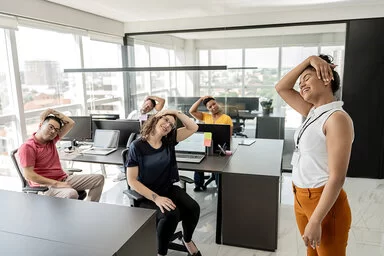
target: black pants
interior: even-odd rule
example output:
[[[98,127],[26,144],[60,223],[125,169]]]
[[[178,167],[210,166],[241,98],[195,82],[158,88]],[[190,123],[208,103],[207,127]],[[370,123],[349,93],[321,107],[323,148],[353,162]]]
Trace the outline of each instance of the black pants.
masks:
[[[203,187],[205,183],[205,177],[204,172],[195,172],[194,175],[194,182],[196,187]],[[219,178],[219,174],[215,173],[214,173],[210,175],[214,175],[215,178],[215,182],[218,187]]]
[[[175,231],[179,221],[182,221],[183,233],[183,237],[185,242],[189,242],[192,240],[192,236],[198,222],[200,214],[200,208],[197,202],[193,199],[182,189],[178,186],[173,185],[169,191],[166,195],[161,195],[169,198],[173,201],[176,206],[175,210],[167,211],[165,209],[165,213],[162,213],[155,203],[149,200],[143,201],[139,206],[144,208],[157,209],[157,232],[158,250],[158,254],[166,255],[168,250],[168,245],[172,236]]]

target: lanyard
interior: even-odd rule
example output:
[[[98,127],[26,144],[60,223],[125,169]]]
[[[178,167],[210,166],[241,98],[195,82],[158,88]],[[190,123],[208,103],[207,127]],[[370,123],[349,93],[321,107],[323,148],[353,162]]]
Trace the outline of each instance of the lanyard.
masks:
[[[322,113],[309,123],[308,123],[311,119],[312,118],[307,119],[300,131],[299,131],[297,140],[296,145],[296,149],[298,148],[299,142],[302,136],[302,135],[308,126],[310,125],[318,119],[324,114],[330,111],[331,110],[327,110]]]

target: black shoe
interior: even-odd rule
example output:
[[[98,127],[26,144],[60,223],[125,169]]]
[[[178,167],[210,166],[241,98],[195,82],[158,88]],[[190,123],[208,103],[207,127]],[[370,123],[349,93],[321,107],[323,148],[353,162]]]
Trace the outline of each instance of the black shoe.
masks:
[[[198,251],[192,254],[189,252],[188,252],[188,256],[202,256],[202,255],[199,250]],[[182,238],[182,242],[186,248],[186,246],[184,240]],[[197,247],[193,241],[191,242],[195,245],[196,249]],[[188,251],[188,249],[186,250]]]
[[[202,187],[198,186],[197,185],[194,189],[195,192],[199,192],[203,191]]]
[[[202,253],[201,255],[200,251],[195,252],[197,253],[192,254],[188,253],[188,256],[202,256]]]

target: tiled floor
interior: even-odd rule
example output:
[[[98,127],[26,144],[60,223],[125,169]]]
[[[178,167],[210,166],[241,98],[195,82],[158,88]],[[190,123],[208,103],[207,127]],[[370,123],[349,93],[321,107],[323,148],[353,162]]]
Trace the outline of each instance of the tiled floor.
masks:
[[[281,204],[279,210],[279,230],[278,249],[274,252],[270,252],[246,249],[222,245],[218,245],[214,243],[214,238],[216,215],[215,217],[217,198],[216,188],[212,185],[204,192],[196,193],[192,191],[193,186],[188,186],[188,192],[197,200],[201,207],[201,215],[200,220],[195,232],[194,240],[204,256],[302,256],[306,255],[305,247],[297,230],[293,210],[293,196],[291,190],[291,174],[283,174],[282,179]],[[347,250],[347,256],[384,256],[384,180],[352,178],[347,178],[344,188],[347,192],[352,211],[353,222],[351,230],[349,234],[349,244]],[[129,205],[129,200],[122,192],[126,187],[125,181],[117,182],[113,182],[114,175],[119,171],[115,166],[106,166],[108,175],[101,201],[103,203],[107,203],[125,205]],[[20,185],[17,177],[8,177],[0,176],[0,188],[3,189],[20,191]],[[168,255],[179,256],[184,256],[187,254],[171,251],[170,250]],[[92,169],[98,169],[98,165],[94,165]],[[85,170],[90,168],[87,166],[81,166]],[[191,176],[192,173],[184,172],[182,173]],[[97,170],[93,170],[93,172],[100,172]]]

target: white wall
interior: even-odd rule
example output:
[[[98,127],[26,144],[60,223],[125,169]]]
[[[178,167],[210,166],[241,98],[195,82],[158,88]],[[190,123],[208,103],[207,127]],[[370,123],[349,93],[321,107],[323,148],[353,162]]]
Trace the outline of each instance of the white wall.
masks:
[[[64,6],[41,0],[2,0],[0,3],[0,13],[35,19],[42,21],[47,21],[53,23],[99,32],[122,37],[124,34],[124,24],[121,22],[85,12],[70,8]]]
[[[141,22],[133,22],[125,23],[125,32],[127,33],[153,31],[176,30],[207,28],[228,27],[238,26],[261,25],[280,24],[289,23],[323,21],[329,21],[351,19],[367,18],[384,17],[384,4],[365,4],[363,0],[361,0],[361,4],[357,6],[342,7],[327,7],[327,5],[323,5],[319,7],[311,9],[305,9],[280,12],[268,12],[249,14],[224,16],[191,18],[185,19],[164,20]]]

